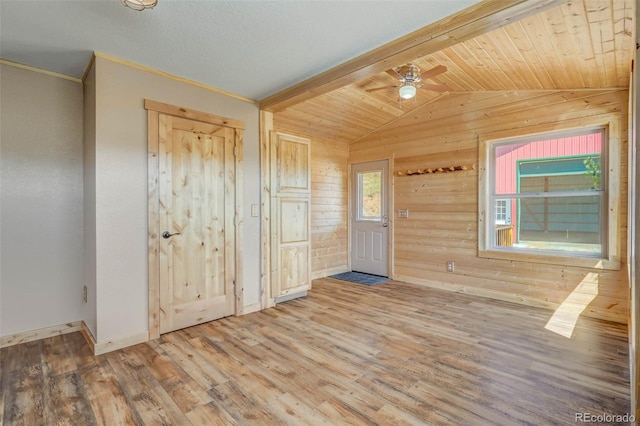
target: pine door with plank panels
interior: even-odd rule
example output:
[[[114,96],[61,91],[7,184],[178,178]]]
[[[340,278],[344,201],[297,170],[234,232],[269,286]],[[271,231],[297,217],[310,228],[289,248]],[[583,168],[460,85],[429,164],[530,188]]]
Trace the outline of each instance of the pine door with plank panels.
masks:
[[[310,140],[276,132],[271,132],[271,186],[272,230],[271,235],[272,249],[271,262],[272,266],[271,275],[272,297],[276,298],[305,291],[311,288],[311,233],[310,229],[311,211]]]
[[[234,157],[235,129],[161,114],[159,118],[159,182],[160,228],[164,235],[160,240],[160,332],[165,333],[234,314],[235,245],[234,236],[235,162]]]

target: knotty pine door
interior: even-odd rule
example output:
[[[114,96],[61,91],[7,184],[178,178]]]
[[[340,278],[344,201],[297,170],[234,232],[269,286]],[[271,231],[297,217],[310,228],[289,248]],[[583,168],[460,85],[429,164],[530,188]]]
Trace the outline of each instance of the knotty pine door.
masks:
[[[271,293],[273,299],[305,291],[311,288],[311,242],[310,237],[311,205],[310,140],[272,131],[270,135],[271,141],[271,164],[270,168],[271,182]]]
[[[160,332],[165,333],[234,314],[235,246],[234,222],[235,218],[235,162],[234,158],[235,132],[234,128],[160,114],[158,138],[159,142],[158,163],[159,216],[161,234],[160,246]]]

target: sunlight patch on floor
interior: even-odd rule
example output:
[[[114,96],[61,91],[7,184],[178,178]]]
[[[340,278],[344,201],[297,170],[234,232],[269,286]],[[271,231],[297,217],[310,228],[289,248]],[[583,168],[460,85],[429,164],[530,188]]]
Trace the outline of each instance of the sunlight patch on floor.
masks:
[[[584,310],[595,298],[598,294],[598,273],[588,273],[585,277],[567,297],[557,309],[547,323],[545,329],[556,333],[568,338],[571,338],[577,321],[580,315]]]

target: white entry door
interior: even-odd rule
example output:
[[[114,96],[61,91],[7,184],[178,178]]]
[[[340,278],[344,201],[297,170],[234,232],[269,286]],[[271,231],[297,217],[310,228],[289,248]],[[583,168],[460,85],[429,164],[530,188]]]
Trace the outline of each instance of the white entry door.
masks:
[[[355,271],[384,276],[388,276],[388,160],[355,164],[351,168],[352,195],[351,230],[351,269]]]

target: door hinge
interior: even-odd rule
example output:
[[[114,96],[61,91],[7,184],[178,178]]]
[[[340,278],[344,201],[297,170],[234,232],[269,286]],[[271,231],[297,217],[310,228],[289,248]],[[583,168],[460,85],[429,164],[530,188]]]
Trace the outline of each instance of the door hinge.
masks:
[[[237,157],[238,155],[238,149],[237,145],[234,145],[234,157]]]

